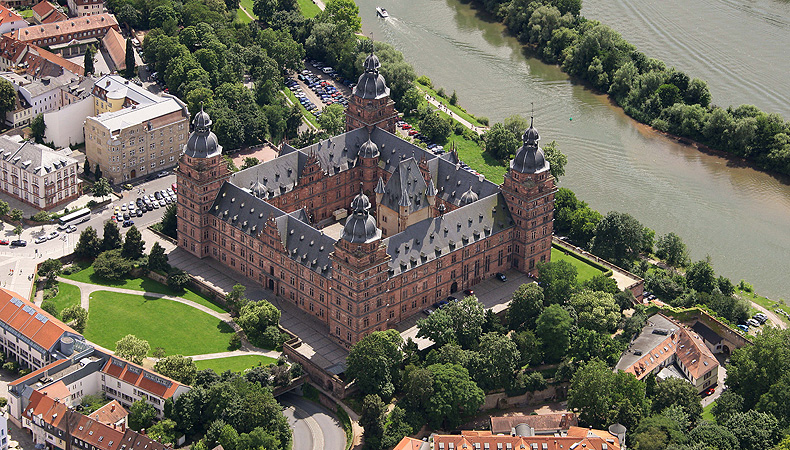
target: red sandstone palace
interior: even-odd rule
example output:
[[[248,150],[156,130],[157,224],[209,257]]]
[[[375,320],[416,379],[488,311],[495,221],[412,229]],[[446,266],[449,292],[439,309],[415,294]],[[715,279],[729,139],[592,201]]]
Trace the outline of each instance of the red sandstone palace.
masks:
[[[263,285],[326,323],[329,336],[348,347],[373,331],[388,329],[447,296],[511,268],[525,273],[550,258],[555,186],[542,150],[538,147],[539,133],[531,126],[524,134],[524,143],[513,160],[501,186],[462,168],[455,151],[438,156],[395,136],[396,112],[375,54],[368,57],[347,109],[347,132],[299,150],[284,145],[278,158],[232,174],[222,160],[222,148],[211,128],[211,118],[202,110],[193,118],[193,129],[177,167],[178,199],[178,246],[201,258],[209,258]],[[339,240],[321,231],[349,210]]]

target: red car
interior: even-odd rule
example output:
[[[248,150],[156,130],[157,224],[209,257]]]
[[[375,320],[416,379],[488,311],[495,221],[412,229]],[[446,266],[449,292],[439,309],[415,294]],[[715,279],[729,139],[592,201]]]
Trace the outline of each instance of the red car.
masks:
[[[703,392],[703,396],[706,397],[711,395],[715,392],[715,388],[709,388]]]
[[[418,134],[419,133],[415,130],[410,130],[408,133],[409,136],[413,136]]]
[[[409,124],[407,123],[402,125],[402,129],[407,130],[411,129],[413,127]]]
[[[474,291],[471,289],[465,289],[464,292],[465,296],[470,296],[474,295]]]
[[[177,187],[176,183],[173,183],[171,186],[172,190],[177,193]]]
[[[9,240],[1,239],[0,240],[0,245],[8,245],[10,244]]]

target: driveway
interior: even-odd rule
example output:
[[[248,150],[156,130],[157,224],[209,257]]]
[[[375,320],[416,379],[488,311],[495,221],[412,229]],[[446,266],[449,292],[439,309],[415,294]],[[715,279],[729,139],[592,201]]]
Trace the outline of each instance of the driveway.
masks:
[[[725,362],[729,356],[722,353],[714,354],[719,363],[717,382],[714,393],[709,396],[703,398],[701,401],[703,408],[706,407],[717,400],[722,393],[725,386],[726,373]]]
[[[327,409],[300,396],[293,393],[287,393],[277,398],[284,407],[284,413],[293,431],[293,450],[344,450],[346,442],[345,431],[336,417]]]

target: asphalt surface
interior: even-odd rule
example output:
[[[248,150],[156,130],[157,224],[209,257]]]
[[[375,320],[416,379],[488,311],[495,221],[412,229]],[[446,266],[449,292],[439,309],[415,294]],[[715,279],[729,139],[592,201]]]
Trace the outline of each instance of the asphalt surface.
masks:
[[[346,442],[345,431],[336,417],[329,410],[294,393],[287,393],[277,398],[284,407],[284,413],[293,431],[293,450],[344,450]]]

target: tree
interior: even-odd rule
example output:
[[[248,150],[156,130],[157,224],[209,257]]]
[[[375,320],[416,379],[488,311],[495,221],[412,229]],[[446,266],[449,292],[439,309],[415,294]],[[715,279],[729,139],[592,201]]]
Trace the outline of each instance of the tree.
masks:
[[[156,241],[149,252],[148,262],[148,266],[150,270],[159,271],[168,271],[170,267],[168,261],[168,257],[165,253],[165,249]],[[127,239],[128,241],[128,234]]]
[[[562,304],[569,300],[577,285],[577,269],[567,261],[561,260],[544,263],[538,263],[537,268],[545,297],[546,304]]]
[[[17,208],[15,208],[10,210],[9,215],[12,221],[18,222],[22,219],[24,214],[22,210]]]
[[[180,355],[171,355],[158,360],[154,366],[154,370],[159,373],[175,380],[183,384],[189,385],[193,384],[197,371],[196,363],[191,358]]]
[[[97,178],[98,181],[94,183],[93,188],[93,193],[94,197],[100,197],[104,202],[104,198],[112,192],[112,188],[111,188],[107,179],[105,178]],[[99,170],[98,164],[96,167],[97,171]]]
[[[53,279],[60,274],[63,265],[60,260],[56,259],[49,258],[40,264],[38,270],[38,275],[41,277],[45,277],[49,279]]]
[[[102,242],[98,237],[96,230],[91,226],[87,226],[81,233],[77,244],[75,248],[75,255],[80,258],[85,259],[92,259],[98,256],[102,250]]]
[[[600,332],[585,328],[579,328],[576,332],[572,333],[568,352],[568,356],[577,362],[582,362],[597,358],[612,366],[616,364],[625,348],[627,344],[614,339],[606,332]]]
[[[742,396],[737,393],[732,389],[726,389],[712,405],[711,412],[716,419],[718,423],[726,423],[730,416],[735,413],[743,411],[744,400]]]
[[[266,300],[262,300],[257,302],[249,302],[242,306],[239,312],[239,317],[235,320],[251,340],[256,341],[263,338],[269,327],[276,327],[279,321],[281,314],[279,310]],[[245,291],[241,290],[242,297]],[[234,285],[234,292],[236,290]]]
[[[439,144],[443,144],[447,142],[452,130],[449,121],[441,117],[436,113],[431,112],[426,114],[420,122],[420,130],[429,140]]]
[[[0,82],[0,112],[5,117],[5,113],[14,109],[16,102],[16,98],[17,94],[13,86],[9,81],[3,79]]]
[[[538,317],[536,330],[543,344],[543,352],[547,362],[557,362],[561,360],[567,351],[570,341],[570,332],[573,324],[573,320],[568,312],[560,305],[555,304],[546,308]]]
[[[326,5],[324,11],[316,18],[322,22],[330,22],[342,26],[354,33],[361,31],[361,19],[359,15],[359,9],[353,0],[330,0]]]
[[[499,160],[506,160],[512,158],[519,147],[520,141],[517,136],[500,123],[495,123],[483,136],[485,144],[485,150]]]
[[[124,279],[132,269],[133,265],[131,261],[122,256],[120,248],[103,252],[96,257],[93,264],[94,272],[97,276],[107,280],[116,281]]]
[[[673,232],[660,236],[656,243],[656,255],[672,267],[685,267],[689,262],[689,254],[686,246],[678,235]]]
[[[395,406],[387,417],[387,424],[384,437],[382,440],[382,447],[387,449],[395,447],[404,437],[412,434],[414,430],[407,420],[405,410],[399,406]]]
[[[512,300],[507,311],[508,325],[511,330],[518,330],[526,328],[534,328],[537,318],[544,309],[544,299],[543,290],[535,283],[529,283],[527,284],[522,284],[513,294]]]
[[[62,310],[60,315],[62,321],[81,333],[83,332],[88,319],[88,311],[87,311],[79,305],[72,305]]]
[[[10,209],[9,205],[6,201],[0,200],[0,216],[4,216],[8,214],[9,214]]]
[[[244,162],[240,170],[244,170],[257,165],[261,163],[260,162],[257,158],[253,157],[244,157]]]
[[[17,236],[17,239],[19,239],[23,231],[23,227],[21,225],[17,225],[13,230],[13,234]]]
[[[474,348],[483,332],[483,324],[485,320],[485,315],[483,305],[473,295],[455,302],[450,303],[424,319],[418,320],[417,325],[419,331],[417,336],[430,339],[439,346],[452,342],[458,343],[463,348]]]
[[[131,38],[127,38],[126,43],[125,55],[126,77],[129,78],[133,78],[136,74],[136,65],[134,55],[134,50]]]
[[[399,103],[397,104],[398,110],[407,112],[416,111],[423,99],[423,95],[421,91],[413,86],[406,90],[406,91],[401,98]]]
[[[697,423],[701,419],[702,413],[702,407],[700,397],[694,385],[684,379],[671,377],[657,383],[655,393],[652,397],[652,408],[654,412],[659,413],[672,406],[679,406],[687,414],[692,425]]]
[[[578,408],[580,412],[580,418],[585,424],[598,428],[605,427],[614,423],[620,423],[629,428],[635,427],[643,417],[647,416],[650,402],[646,397],[645,384],[637,379],[633,374],[620,371],[614,372],[603,362],[599,360],[593,360],[586,363],[578,369],[572,378],[568,394],[568,408],[573,409]]]
[[[129,427],[139,432],[142,429],[150,427],[156,417],[156,411],[154,407],[148,403],[142,400],[138,400],[133,403],[129,409],[128,422]]]
[[[174,202],[167,206],[163,215],[161,222],[161,232],[166,235],[173,238],[177,238],[177,203]]]
[[[94,61],[95,51],[92,45],[88,45],[84,57],[83,65],[84,67],[84,75],[87,76],[94,74],[95,70],[94,65]]]
[[[608,276],[604,273],[600,273],[583,282],[581,287],[588,290],[604,292],[614,295],[616,303],[620,304],[617,298],[616,299],[617,294],[623,292],[618,289],[616,280],[610,276]],[[625,292],[631,293],[627,289]],[[622,309],[628,309],[626,308],[621,308]]]
[[[486,394],[471,379],[466,368],[453,364],[435,364],[427,367],[432,376],[433,384],[433,393],[430,398],[426,416],[429,423],[433,428],[453,429],[460,425],[464,417],[475,413],[483,402]]]
[[[453,106],[457,105],[458,101],[458,97],[455,90],[453,90],[453,92],[451,96],[448,101],[449,101],[450,105],[454,105]]]
[[[44,138],[46,127],[43,114],[44,113],[40,113],[31,120],[30,128],[31,126],[31,132],[36,142],[40,144],[44,142]]]
[[[144,251],[145,243],[142,239],[142,235],[136,226],[132,225],[127,232],[125,238],[122,249],[122,255],[127,258],[132,259],[138,259],[144,255]]]
[[[521,358],[518,348],[512,339],[506,335],[495,333],[486,333],[481,337],[479,348],[480,359],[477,365],[479,371],[475,374],[474,379],[478,380],[478,385],[482,388],[488,390],[505,386],[505,385],[512,377],[517,368],[520,368],[519,363]]]
[[[87,157],[86,157],[84,162],[83,169],[83,176],[87,177],[91,175],[92,175],[90,163]]]
[[[177,437],[176,422],[170,419],[164,419],[151,426],[147,430],[147,435],[159,442],[165,444],[175,444]],[[197,443],[191,448],[198,450],[198,445]]]
[[[116,348],[115,353],[118,357],[126,359],[136,364],[141,364],[150,350],[150,346],[147,340],[137,338],[135,335],[129,334],[116,342]]]
[[[731,431],[723,426],[706,421],[701,421],[689,434],[689,441],[695,443],[702,444],[703,448],[708,448],[720,450],[736,450],[738,447],[738,441]]]
[[[578,326],[601,332],[611,332],[615,331],[621,316],[620,309],[616,303],[612,294],[604,292],[586,290],[572,295],[569,303],[576,311],[578,315]]]
[[[685,428],[672,418],[657,414],[641,421],[631,437],[634,447],[643,450],[662,450],[666,449],[673,444],[680,444],[685,443],[686,439],[684,434]]]
[[[373,449],[377,450],[382,448],[381,443],[384,434],[385,422],[387,407],[378,395],[374,394],[368,394],[363,398],[362,410],[359,422],[364,429],[364,436],[365,448]]]
[[[782,431],[778,421],[772,414],[768,413],[759,412],[755,410],[749,410],[745,412],[739,412],[732,414],[729,418],[723,425],[732,432],[738,440],[740,448],[746,450],[757,450],[770,448],[777,444],[782,437]]]
[[[541,342],[532,331],[528,330],[526,331],[522,331],[511,334],[511,338],[516,345],[519,351],[521,357],[520,366],[529,366],[539,364],[543,361],[543,356],[541,348],[542,344]]]
[[[347,365],[346,374],[351,380],[355,380],[358,387],[363,394],[369,394],[373,393],[380,394],[383,398],[388,399],[394,394],[394,385],[398,372],[398,368],[403,359],[402,347],[404,342],[399,334],[395,329],[385,331],[376,331],[365,337],[353,346],[347,358]]]
[[[592,241],[591,252],[598,256],[615,264],[628,267],[637,259],[639,252],[645,248],[647,239],[647,229],[637,220],[627,213],[609,212],[599,223],[595,230],[595,236]]]
[[[186,285],[189,283],[190,279],[189,275],[181,269],[169,270],[166,282],[168,286],[173,290],[177,292],[183,292]]]
[[[99,180],[102,178],[102,172],[98,163],[97,163],[94,168],[94,179]]]
[[[553,141],[543,146],[544,155],[546,160],[550,165],[550,173],[556,180],[565,175],[565,170],[564,168],[567,163],[567,156],[562,153],[558,147],[556,141]]]
[[[116,223],[112,220],[105,222],[103,232],[102,249],[106,251],[109,250],[120,249],[123,245],[123,241]]]
[[[246,296],[246,287],[241,284],[235,284],[230,292],[227,293],[225,297],[225,301],[228,306],[233,309],[239,309],[246,305],[249,301]]]
[[[333,136],[341,133],[345,127],[345,109],[341,104],[335,103],[328,106],[322,110],[321,115],[318,119],[318,121],[321,126],[328,134]]]
[[[686,271],[686,279],[689,287],[699,292],[711,293],[717,286],[717,282],[714,271],[709,261],[705,260],[701,260],[692,264]]]

